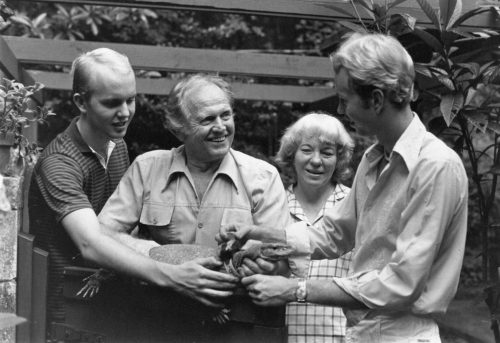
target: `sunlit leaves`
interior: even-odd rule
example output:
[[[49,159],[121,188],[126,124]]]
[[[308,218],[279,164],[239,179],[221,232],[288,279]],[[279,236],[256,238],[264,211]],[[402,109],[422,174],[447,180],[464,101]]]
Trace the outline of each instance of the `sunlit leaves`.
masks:
[[[418,3],[424,12],[434,25],[437,30],[441,31],[441,23],[439,17],[439,9],[437,14],[435,10],[427,0],[417,0]]]
[[[463,105],[464,100],[463,95],[459,92],[452,93],[448,93],[442,96],[440,104],[440,110],[443,117],[447,125],[450,126],[457,114],[457,113]]]
[[[35,83],[34,85],[26,86],[19,82],[13,80],[3,79],[0,85],[0,133],[14,135],[15,139],[14,145],[20,156],[30,160],[34,160],[39,151],[38,147],[34,144],[30,143],[23,135],[23,130],[33,122],[43,123],[47,117],[54,114],[49,108],[38,106],[35,101],[31,98],[35,93],[43,89],[44,86],[40,83]]]

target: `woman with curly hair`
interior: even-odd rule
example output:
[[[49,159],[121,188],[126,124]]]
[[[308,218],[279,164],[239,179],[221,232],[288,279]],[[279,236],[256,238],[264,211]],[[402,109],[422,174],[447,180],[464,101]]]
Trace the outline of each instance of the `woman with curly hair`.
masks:
[[[354,145],[353,141],[340,121],[327,113],[310,113],[301,118],[287,129],[282,137],[280,147],[276,159],[286,177],[293,180],[287,189],[288,201],[291,216],[294,222],[305,221],[309,227],[317,225],[322,219],[325,210],[334,206],[345,197],[349,189],[343,184],[351,174],[350,162]],[[336,307],[294,302],[287,305],[288,342],[329,342],[336,343],[344,341],[346,320],[341,308]],[[308,279],[330,279],[335,276],[340,277],[346,276],[351,258],[350,252],[337,259],[312,260],[309,266]]]

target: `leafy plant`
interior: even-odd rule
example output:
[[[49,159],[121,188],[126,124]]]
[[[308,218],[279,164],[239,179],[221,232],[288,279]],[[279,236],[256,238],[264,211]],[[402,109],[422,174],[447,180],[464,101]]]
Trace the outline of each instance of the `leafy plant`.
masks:
[[[41,90],[44,86],[38,82],[35,85],[25,86],[21,83],[12,80],[4,79],[0,87],[0,134],[6,137],[10,136],[13,137],[13,144],[11,147],[10,159],[2,174],[10,176],[19,175],[22,171],[25,163],[30,164],[35,164],[39,151],[37,144],[29,141],[23,134],[24,129],[34,122],[43,123],[47,117],[54,114],[51,110],[45,107],[37,106],[32,97],[35,93]]]

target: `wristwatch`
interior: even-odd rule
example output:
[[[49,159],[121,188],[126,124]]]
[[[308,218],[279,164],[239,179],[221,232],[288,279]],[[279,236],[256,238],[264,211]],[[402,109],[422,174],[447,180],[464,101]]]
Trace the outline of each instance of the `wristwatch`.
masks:
[[[306,279],[302,278],[299,278],[298,281],[298,286],[295,292],[296,301],[301,303],[306,302],[307,296],[307,290],[306,283]]]

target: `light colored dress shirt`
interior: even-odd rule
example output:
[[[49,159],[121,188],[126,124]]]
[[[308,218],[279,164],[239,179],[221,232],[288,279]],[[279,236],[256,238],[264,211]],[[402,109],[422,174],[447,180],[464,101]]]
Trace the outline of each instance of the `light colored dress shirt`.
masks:
[[[184,146],[168,150],[160,150],[149,152],[137,157],[130,167],[98,216],[101,226],[130,231],[137,225],[143,230],[149,232],[151,238],[160,244],[198,244],[206,246],[217,247],[215,237],[221,225],[238,223],[276,227],[283,227],[290,222],[286,194],[285,190],[277,170],[268,163],[231,149],[222,161],[218,169],[210,182],[202,199],[197,196],[193,180],[186,163]]]
[[[366,310],[347,310],[347,342],[415,342],[419,341],[439,342],[439,332],[432,315],[444,313],[456,292],[464,253],[467,224],[468,181],[464,167],[458,155],[427,130],[415,114],[413,120],[396,143],[388,163],[377,179],[377,165],[383,157],[383,148],[378,143],[368,149],[359,165],[350,193],[339,205],[325,214],[321,228],[305,231],[302,222],[287,227],[287,240],[303,252],[304,259],[295,259],[291,265],[297,273],[305,274],[309,251],[313,259],[335,256],[354,247],[350,277],[333,279],[343,290],[367,306]]]
[[[321,343],[339,343],[344,342],[346,319],[341,308],[337,307],[319,305],[315,304],[294,302],[287,305],[287,313],[288,343],[306,343],[310,342]],[[332,208],[347,195],[350,189],[338,183],[333,190],[322,208],[312,223],[308,219],[294,193],[292,184],[287,190],[288,204],[293,222],[306,222],[308,227],[314,226],[318,226],[326,210]],[[350,252],[336,259],[312,260],[309,266],[308,279],[315,279],[330,280],[334,277],[347,277],[351,256]]]

